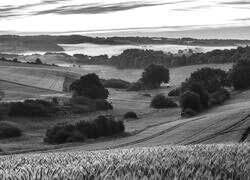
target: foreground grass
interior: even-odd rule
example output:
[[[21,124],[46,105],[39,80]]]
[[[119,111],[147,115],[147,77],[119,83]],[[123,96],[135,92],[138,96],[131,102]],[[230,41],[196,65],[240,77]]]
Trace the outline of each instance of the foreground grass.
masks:
[[[171,146],[143,148],[122,149],[86,152],[87,151],[55,153],[28,154],[8,156],[4,156],[0,157],[0,175],[1,179],[244,179],[250,179],[250,144],[230,144],[226,145],[218,144],[212,145]]]

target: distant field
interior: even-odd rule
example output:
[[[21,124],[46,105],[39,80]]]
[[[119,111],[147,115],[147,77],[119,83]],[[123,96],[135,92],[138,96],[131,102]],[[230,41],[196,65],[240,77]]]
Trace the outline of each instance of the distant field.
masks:
[[[32,87],[34,87],[51,90],[56,91],[63,91],[64,89],[64,85],[65,79],[66,77],[73,78],[79,77],[79,75],[75,75],[75,74],[62,71],[61,70],[45,68],[27,67],[2,67],[4,66],[0,67],[0,80],[2,80]]]
[[[0,89],[5,92],[3,100],[7,101],[10,100],[22,100],[28,98],[40,98],[44,97],[45,94],[50,95],[57,94],[57,92],[50,90],[43,89],[32,87],[25,86],[9,82],[3,81],[0,80]]]
[[[114,67],[109,66],[93,65],[87,65],[80,67],[61,67],[45,66],[37,65],[23,64],[8,62],[0,62],[0,80],[4,80],[3,81],[20,85],[19,88],[23,85],[28,87],[49,90],[61,92],[67,88],[73,80],[78,78],[82,75],[90,73],[95,73],[101,77],[99,78],[109,79],[114,78],[118,78],[132,82],[137,81],[141,76],[143,70],[139,69],[131,69],[119,70]],[[220,68],[224,70],[229,70],[232,66],[232,64],[209,64],[207,65],[196,65],[180,67],[170,69],[170,83],[172,87],[178,86],[182,82],[189,76],[191,72],[203,67],[209,67]],[[116,91],[112,91],[112,98],[115,99],[122,94]],[[157,93],[168,92],[170,89],[160,89],[153,92],[153,93]],[[6,92],[10,95],[13,94],[13,99],[17,96],[19,95],[12,92]],[[138,93],[131,93],[125,92],[130,96],[137,96]],[[25,93],[33,93],[33,89],[26,89]],[[7,91],[7,89],[4,90]]]
[[[212,145],[173,146],[166,146],[125,149],[121,149],[102,151],[93,151],[89,152],[81,151],[54,153],[27,154],[8,156],[0,156],[0,173],[3,180],[12,179],[29,179],[30,176],[33,179],[60,179],[64,180],[69,179],[131,179],[135,180],[144,179],[146,180],[151,179],[159,180],[157,179],[237,179],[246,180],[250,178],[250,160],[249,156],[250,150],[250,144],[216,144]]]
[[[97,74],[101,77],[105,79],[115,78],[119,78],[127,81],[134,82],[138,80],[141,76],[143,69],[125,69],[119,70],[114,67],[110,66],[92,65],[84,65],[80,67],[82,68],[74,68],[76,72],[90,73],[93,72]],[[200,68],[207,67],[215,68],[219,68],[227,71],[228,70],[232,67],[232,63],[228,63],[226,64],[208,64],[194,65],[178,67],[174,68],[170,68],[170,83],[173,87],[174,86],[181,84],[190,74]]]

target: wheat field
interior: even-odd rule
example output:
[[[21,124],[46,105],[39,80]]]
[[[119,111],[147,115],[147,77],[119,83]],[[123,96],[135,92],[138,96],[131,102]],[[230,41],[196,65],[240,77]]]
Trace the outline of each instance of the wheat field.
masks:
[[[245,180],[250,179],[250,144],[213,144],[209,145],[170,146],[154,147],[145,147],[126,149],[120,149],[100,151],[78,151],[74,152],[27,154],[4,156],[0,157],[0,178],[5,180],[20,179],[28,180],[29,179],[58,179],[62,180],[71,179],[106,179],[110,180],[115,179],[145,179],[143,180],[152,179],[233,179]]]

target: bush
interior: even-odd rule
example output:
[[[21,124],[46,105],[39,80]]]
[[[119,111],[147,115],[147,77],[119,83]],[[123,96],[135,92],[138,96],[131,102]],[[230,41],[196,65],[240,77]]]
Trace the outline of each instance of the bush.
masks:
[[[180,88],[176,88],[172,90],[168,93],[168,96],[180,96],[181,91]]]
[[[55,101],[51,102],[40,100],[27,100],[23,102],[11,103],[10,102],[9,115],[12,116],[17,116],[32,117],[36,116],[41,117],[51,116],[66,115],[74,113],[75,114],[80,114],[84,113],[97,111],[102,110],[106,110],[113,109],[113,106],[107,101],[102,99],[94,100],[81,96],[77,97],[74,97],[68,100],[64,105],[60,105],[56,102]]]
[[[94,100],[96,110],[109,110],[113,109],[113,107],[108,101],[101,99],[96,99],[98,100]]]
[[[129,119],[130,118],[135,119],[139,118],[138,117],[136,113],[131,111],[132,112],[127,112],[124,116],[125,119]]]
[[[163,83],[168,83],[169,81],[169,70],[163,66],[162,65],[158,65],[152,64],[146,68],[142,74],[142,78],[141,79],[144,85],[148,88],[159,88],[162,82]]]
[[[250,61],[248,60],[241,60],[237,62],[230,71],[229,74],[229,76],[232,82],[233,87],[237,90],[244,89],[250,87]]]
[[[53,144],[57,144],[69,142],[83,141],[87,138],[95,138],[109,136],[124,132],[125,128],[123,122],[121,121],[116,121],[113,116],[100,116],[98,117],[92,121],[81,121],[73,125],[74,124],[66,124],[68,123],[59,124],[47,130],[46,135],[46,136],[43,141]]]
[[[0,124],[0,139],[6,138],[15,137],[21,136],[21,131],[17,124],[16,124],[12,122],[5,121],[1,121]]]
[[[182,110],[182,112],[184,112],[188,109],[191,109],[197,112],[201,111],[200,110],[200,105],[201,107],[200,100],[200,96],[197,94],[193,92],[187,91],[183,93],[180,98],[180,103]]]
[[[107,99],[109,94],[109,91],[102,85],[100,80],[98,76],[97,75],[93,73],[94,74],[88,74],[84,76],[83,76],[78,80],[74,81],[70,86],[70,90],[73,91],[74,91],[74,96],[82,96],[87,97],[93,100],[98,99]]]
[[[195,82],[191,83],[189,90],[192,92],[193,92],[199,95],[200,97],[201,105],[205,106],[203,107],[208,107],[209,103],[210,96],[208,92],[202,88],[202,87],[199,83]]]
[[[11,103],[10,108],[9,116],[26,116],[30,117],[37,116],[48,116],[51,112],[52,114],[52,107],[56,106],[52,103],[46,101],[40,100],[26,100],[23,102]]]
[[[164,95],[160,94],[158,95],[156,95],[152,100],[150,105],[151,107],[159,109],[164,108],[168,108],[177,107],[177,104],[171,100],[165,97]]]
[[[140,81],[137,82],[129,84],[131,85],[127,88],[127,91],[136,91],[145,90],[145,88],[144,84]]]
[[[210,105],[218,105],[222,104],[222,103],[230,98],[230,94],[226,89],[222,89],[212,94],[211,95]]]
[[[191,72],[190,78],[186,80],[186,82],[181,86],[186,85],[189,87],[192,83],[199,83],[203,89],[204,89],[210,93],[216,92],[216,91],[225,87],[230,87],[231,85],[230,79],[228,78],[228,74],[224,71],[220,69],[215,69],[207,67],[199,69],[198,70],[192,73]],[[189,90],[185,87],[182,87],[182,89],[187,90]]]
[[[130,85],[132,83],[119,79],[111,79],[107,80],[103,80],[103,86],[107,88],[112,88],[123,89],[127,89]]]
[[[193,110],[189,108],[187,109],[183,112],[181,114],[182,118],[183,117],[189,118],[192,117],[196,115],[196,112]]]

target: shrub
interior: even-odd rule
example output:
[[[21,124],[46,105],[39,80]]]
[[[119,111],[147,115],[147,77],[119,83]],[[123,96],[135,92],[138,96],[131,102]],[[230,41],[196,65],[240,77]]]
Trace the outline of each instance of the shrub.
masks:
[[[160,94],[158,95],[156,95],[152,100],[150,105],[151,107],[159,109],[164,108],[168,108],[177,107],[177,104],[168,98],[167,99],[164,95]]]
[[[176,88],[172,90],[168,93],[168,96],[180,96],[181,91],[180,88]]]
[[[200,100],[200,96],[197,94],[193,92],[187,91],[183,93],[180,98],[180,103],[182,110],[182,112],[184,112],[189,108],[197,112],[200,110],[200,105],[201,107]]]
[[[199,95],[200,97],[201,105],[206,106],[204,107],[208,107],[209,103],[209,99],[210,97],[208,92],[202,88],[202,87],[199,83],[195,82],[193,82],[192,84],[191,82],[190,89],[188,89],[192,92],[193,92]]]
[[[0,139],[5,138],[16,137],[21,136],[21,131],[17,124],[16,124],[12,122],[5,121],[1,121],[0,124]]]
[[[86,138],[80,131],[76,130],[72,132],[71,132],[69,136],[68,137],[66,142],[80,142],[85,141]]]
[[[146,68],[142,74],[142,78],[141,79],[144,85],[149,88],[158,88],[161,84],[162,83],[168,83],[169,81],[169,70],[163,66],[162,65],[158,65],[152,64]]]
[[[125,129],[124,125],[122,121],[116,121],[113,116],[100,116],[98,117],[92,121],[81,121],[73,125],[74,124],[62,123],[64,124],[59,124],[47,130],[46,135],[46,136],[43,141],[54,144],[57,144],[69,142],[83,141],[87,138],[95,138],[109,136],[114,135],[120,133],[122,133]]]
[[[219,105],[223,103],[224,101],[229,99],[230,98],[230,94],[226,89],[222,89],[218,91],[212,94],[211,93],[211,97],[210,104],[213,105]]]
[[[112,88],[123,89],[127,89],[130,85],[132,83],[119,79],[111,79],[107,80],[103,80],[103,86],[107,88]]]
[[[232,82],[233,87],[237,90],[244,89],[250,87],[250,61],[248,60],[241,60],[237,62],[230,71],[229,74],[229,76]]]
[[[192,117],[196,115],[196,112],[193,110],[189,108],[187,109],[183,112],[181,114],[182,118],[183,117],[189,118]]]
[[[96,99],[98,100],[94,100],[95,106],[97,111],[98,110],[109,110],[113,109],[113,106],[107,101],[103,99]]]
[[[128,111],[125,115],[124,113],[124,118],[127,119],[132,118],[133,119],[137,119],[138,117],[136,113],[131,111],[129,113]]]
[[[82,96],[87,97],[93,100],[96,99],[107,99],[109,94],[109,92],[101,83],[99,78],[96,74],[92,73],[94,74],[88,74],[84,76],[83,76],[78,80],[74,81],[70,86],[70,90],[73,91],[74,91],[74,96]]]
[[[140,81],[132,83],[131,83],[129,87],[128,86],[127,91],[136,91],[145,90],[145,88],[144,84]]]
[[[11,102],[9,115],[12,116],[30,116],[28,117],[37,116],[46,116],[51,113],[50,108],[54,106],[53,103],[48,102],[40,100],[26,100],[23,102],[12,103]]]

